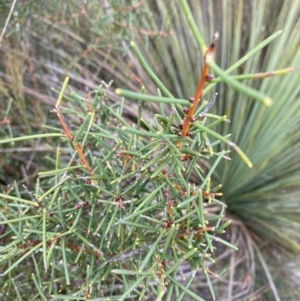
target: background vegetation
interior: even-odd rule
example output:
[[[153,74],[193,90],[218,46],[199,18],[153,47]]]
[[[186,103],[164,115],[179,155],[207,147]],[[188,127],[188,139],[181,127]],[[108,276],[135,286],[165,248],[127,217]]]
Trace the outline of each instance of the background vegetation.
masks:
[[[58,127],[55,116],[48,114],[52,108],[64,77],[69,75],[71,86],[84,97],[91,90],[104,81],[114,80],[113,86],[122,86],[138,91],[144,83],[150,93],[156,94],[156,88],[133,55],[129,47],[130,40],[134,40],[153,69],[160,77],[172,94],[180,98],[192,96],[201,70],[202,58],[178,2],[170,5],[163,1],[90,1],[86,3],[73,0],[51,4],[47,1],[17,1],[1,44],[0,102],[1,108],[1,137],[14,137],[44,132],[46,123]],[[223,84],[217,84],[209,93],[219,92],[217,103],[212,109],[220,115],[226,114],[231,122],[219,125],[218,131],[223,134],[231,132],[232,138],[247,154],[255,166],[250,170],[233,156],[233,162],[222,161],[217,167],[214,180],[223,184],[224,199],[228,207],[228,215],[235,220],[227,234],[232,244],[239,246],[239,251],[224,255],[224,262],[229,265],[228,271],[221,280],[216,280],[220,300],[249,300],[253,298],[264,300],[296,300],[298,292],[296,268],[299,255],[299,106],[299,73],[295,72],[288,75],[263,80],[247,79],[246,84],[266,93],[275,101],[272,107],[266,109]],[[275,40],[234,71],[232,75],[267,72],[288,67],[298,67],[300,60],[299,39],[299,16],[300,0],[278,0],[246,1],[187,1],[200,31],[208,44],[216,29],[221,34],[215,61],[225,70],[275,31],[284,30]],[[6,144],[1,150],[1,179],[3,191],[7,191],[24,183],[29,188],[34,186],[38,171],[48,166],[43,157],[48,153],[52,157],[57,145],[50,139]],[[12,3],[7,1],[0,4],[1,28],[5,24]],[[136,121],[137,107],[127,103],[124,108],[125,117]]]

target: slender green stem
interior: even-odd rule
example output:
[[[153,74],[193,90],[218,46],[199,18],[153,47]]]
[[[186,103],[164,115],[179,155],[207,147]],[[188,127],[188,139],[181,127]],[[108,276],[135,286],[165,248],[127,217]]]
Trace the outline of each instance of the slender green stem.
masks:
[[[19,137],[13,138],[11,138],[0,140],[0,144],[11,143],[13,143],[19,141],[29,140],[30,141],[34,139],[46,138],[55,137],[64,137],[64,135],[60,133],[49,133],[47,134],[43,134],[31,135]]]
[[[253,79],[263,79],[269,77],[283,75],[285,75],[296,70],[296,68],[286,68],[284,69],[276,70],[267,72],[250,74],[246,74],[231,76],[232,79],[239,81]],[[219,77],[210,81],[210,83],[220,83],[225,81],[223,79]],[[224,72],[227,74],[227,71]]]
[[[64,81],[64,82],[63,86],[61,90],[55,106],[55,108],[57,108],[58,109],[62,100],[64,94],[69,81],[69,77],[66,77]]]
[[[271,98],[260,92],[250,87],[243,85],[229,76],[222,69],[218,67],[214,61],[209,61],[207,63],[213,71],[221,77],[229,86],[238,91],[258,101],[267,106],[271,106],[273,102]]]
[[[132,41],[130,45],[134,52],[137,57],[138,57],[139,61],[147,73],[151,78],[157,85],[160,90],[161,90],[163,94],[171,98],[173,98],[173,96],[171,93],[165,86],[152,70],[146,61],[138,48],[134,42]]]
[[[194,38],[195,38],[202,53],[203,56],[207,50],[207,46],[206,46],[202,37],[198,29],[191,12],[186,0],[179,0],[180,5],[185,15],[191,30],[193,32]]]
[[[0,193],[0,197],[1,197],[7,200],[11,200],[14,201],[19,202],[33,206],[37,207],[40,205],[37,202],[25,200],[20,198],[4,194]],[[0,222],[1,224],[1,220]]]
[[[44,266],[45,272],[46,272],[48,268],[47,259],[47,231],[46,227],[47,221],[47,210],[45,209],[43,209],[43,238],[42,236],[43,244],[43,252]]]
[[[146,101],[158,103],[175,104],[189,105],[190,104],[188,100],[174,98],[149,95],[140,93],[134,92],[128,90],[120,89],[119,88],[115,90],[115,93],[118,95],[123,96],[130,99],[136,99],[142,101]]]

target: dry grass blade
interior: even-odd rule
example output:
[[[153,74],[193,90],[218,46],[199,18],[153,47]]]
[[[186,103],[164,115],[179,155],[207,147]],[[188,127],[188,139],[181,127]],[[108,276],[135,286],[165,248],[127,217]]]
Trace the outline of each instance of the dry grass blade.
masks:
[[[9,22],[11,18],[15,5],[17,1],[18,0],[14,0],[12,4],[8,15],[4,26],[1,33],[0,38],[0,43],[1,43],[6,30]]]

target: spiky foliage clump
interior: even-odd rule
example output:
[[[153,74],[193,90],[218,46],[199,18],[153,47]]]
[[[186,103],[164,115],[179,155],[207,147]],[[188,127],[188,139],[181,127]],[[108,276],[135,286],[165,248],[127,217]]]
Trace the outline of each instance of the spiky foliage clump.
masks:
[[[58,90],[66,69],[74,88],[91,89],[103,79],[113,79],[118,83],[138,91],[143,83],[152,94],[156,94],[156,88],[129,50],[129,41],[133,37],[152,68],[160,77],[173,95],[183,98],[193,94],[201,66],[201,56],[177,1],[170,6],[161,1],[99,1],[90,1],[86,7],[74,0],[47,7],[48,1],[35,3],[16,2],[17,13],[12,17],[1,45],[1,53],[5,58],[1,63],[1,95],[3,108],[1,117],[2,135],[11,137],[26,133],[33,133],[49,116],[43,112],[43,106],[55,103],[52,86]],[[299,152],[298,125],[299,97],[298,72],[284,77],[270,78],[263,81],[246,78],[246,84],[254,87],[271,96],[274,101],[273,106],[265,109],[249,101],[249,97],[237,93],[225,84],[219,82],[215,89],[219,92],[218,101],[212,109],[220,115],[226,114],[232,123],[219,125],[220,133],[233,133],[233,140],[245,150],[254,164],[253,170],[246,169],[237,159],[230,163],[221,162],[214,175],[224,186],[225,200],[231,213],[236,217],[230,233],[231,241],[240,246],[240,250],[224,260],[231,265],[223,299],[236,300],[259,294],[266,294],[271,286],[274,294],[270,298],[296,299],[289,296],[295,289],[290,278],[296,277],[290,270],[297,262],[299,235],[299,178],[298,165]],[[216,30],[220,32],[220,47],[217,51],[216,62],[225,70],[273,33],[283,30],[279,37],[234,71],[232,75],[273,71],[282,68],[299,66],[299,0],[211,1],[193,1],[188,2],[196,23],[205,41],[209,41]],[[19,176],[21,181],[30,185],[31,176],[36,176],[38,156],[27,156],[28,152],[38,152],[53,151],[53,147],[49,145],[27,143],[22,148],[12,145],[4,150],[3,158],[5,175]],[[284,254],[293,254],[287,275],[282,275]],[[124,109],[127,117],[136,117],[137,111],[132,105],[125,104]],[[0,12],[5,20],[10,8],[10,4],[2,4]],[[212,97],[213,91],[207,96]]]
[[[58,146],[55,158],[46,158],[54,169],[40,172],[34,194],[24,185],[22,192],[16,187],[0,194],[2,207],[1,216],[1,296],[2,300],[20,299],[33,300],[139,300],[153,297],[160,301],[165,294],[165,300],[182,299],[186,294],[195,300],[204,301],[190,287],[198,271],[202,271],[202,279],[207,283],[211,297],[216,299],[210,278],[219,276],[225,271],[213,272],[210,267],[215,261],[215,244],[227,248],[238,249],[217,235],[222,234],[231,221],[222,222],[226,205],[218,200],[220,185],[211,188],[210,178],[221,159],[226,158],[226,151],[213,152],[213,147],[224,141],[223,137],[206,147],[206,130],[218,139],[218,134],[211,130],[215,123],[207,121],[205,116],[198,127],[193,128],[193,139],[187,139],[175,132],[176,124],[181,121],[182,104],[188,105],[190,101],[173,98],[153,97],[143,94],[130,93],[133,98],[138,97],[142,100],[151,99],[160,103],[160,113],[149,123],[143,119],[143,105],[140,101],[136,125],[130,125],[122,116],[124,98],[117,107],[110,100],[108,86],[97,88],[86,101],[73,92],[65,95],[68,78],[53,109],[64,132],[49,126],[50,133],[0,140],[1,144],[26,140],[63,137],[63,146]],[[173,104],[174,110],[170,117],[165,115],[164,102]],[[201,186],[191,185],[191,178],[193,174],[201,179]],[[201,168],[202,163],[210,159],[215,163],[209,168]],[[209,103],[203,102],[199,109],[203,112]],[[75,136],[68,124],[78,127]],[[65,107],[62,102],[63,97],[68,100],[69,106]],[[224,121],[222,117],[214,116],[218,122]],[[118,94],[127,94],[122,90],[118,90]]]

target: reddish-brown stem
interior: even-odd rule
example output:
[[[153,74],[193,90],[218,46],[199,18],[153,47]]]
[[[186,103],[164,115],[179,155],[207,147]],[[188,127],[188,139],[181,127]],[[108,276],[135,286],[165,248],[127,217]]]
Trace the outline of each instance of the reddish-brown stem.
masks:
[[[58,119],[61,124],[62,127],[65,135],[66,135],[69,140],[73,141],[73,137],[68,129],[68,128],[62,117],[58,111],[60,109],[55,109],[54,112],[55,110]]]
[[[79,143],[74,143],[74,138],[71,134],[69,130],[67,125],[63,119],[63,118],[59,112],[59,108],[55,108],[54,112],[55,110],[58,119],[63,129],[64,133],[68,139],[72,142],[74,147],[78,154],[84,166],[91,176],[94,176],[93,170],[90,166],[86,159],[81,147]]]
[[[80,145],[81,144],[75,143],[74,146],[81,159],[83,164],[87,170],[90,174],[92,176],[94,176],[93,170],[90,166],[87,161]]]
[[[189,131],[191,122],[195,111],[199,103],[202,96],[205,84],[210,78],[209,74],[208,76],[209,67],[207,64],[207,58],[208,56],[212,56],[214,53],[215,47],[215,43],[218,37],[218,34],[216,33],[210,46],[206,52],[204,56],[204,65],[202,69],[201,75],[194,95],[194,99],[189,108],[184,119],[182,129],[181,136],[183,137],[188,136]]]

